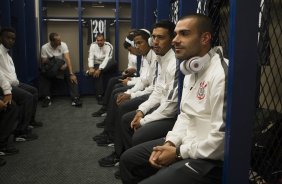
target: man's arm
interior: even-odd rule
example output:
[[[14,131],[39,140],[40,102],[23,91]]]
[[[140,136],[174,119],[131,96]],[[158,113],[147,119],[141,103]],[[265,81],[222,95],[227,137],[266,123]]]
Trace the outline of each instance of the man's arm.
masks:
[[[62,54],[64,55],[64,59],[67,65],[70,75],[74,74],[72,68],[72,66],[70,58],[69,52],[67,53]]]
[[[173,58],[175,60],[169,60],[171,61],[169,62],[174,64],[169,64],[165,70],[159,75],[157,81],[156,79],[156,84],[153,91],[148,100],[139,105],[138,110],[140,110],[145,114],[146,114],[153,108],[159,106],[159,107],[150,114],[146,115],[141,121],[141,125],[143,125],[150,122],[155,121],[162,119],[171,118],[176,117],[177,113],[178,91],[178,79],[177,81],[178,72],[176,72],[176,67],[175,63],[176,63],[175,59]]]
[[[90,45],[88,59],[89,74],[89,75],[93,76],[94,72],[95,72],[94,67],[94,59],[95,47],[95,43],[93,43]]]
[[[41,64],[44,64],[48,62],[49,60],[47,54],[46,47],[44,44],[41,49]]]
[[[113,59],[112,58],[113,52],[113,48],[111,44],[107,42],[105,42],[105,46],[107,46],[106,48],[105,57],[103,61],[99,66],[99,70],[102,70],[107,67],[109,60]]]
[[[5,101],[0,100],[0,113],[3,109],[4,111],[7,107],[7,103],[3,102]]]
[[[71,81],[72,82],[76,84],[78,83],[77,80],[77,79],[74,73],[73,74],[72,66],[70,58],[69,52],[65,53],[64,54],[64,59],[68,67],[69,72]]]
[[[4,96],[3,98],[3,102],[6,104],[11,104],[12,100],[12,87],[8,81],[2,73],[0,70],[0,87],[2,88]]]
[[[48,62],[49,61],[48,58],[41,58],[41,63],[44,64]]]

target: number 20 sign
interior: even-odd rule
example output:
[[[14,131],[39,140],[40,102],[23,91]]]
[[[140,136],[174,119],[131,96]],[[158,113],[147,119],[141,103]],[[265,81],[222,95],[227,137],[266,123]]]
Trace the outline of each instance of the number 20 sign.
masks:
[[[106,39],[106,20],[92,19],[91,22],[92,38],[92,43],[96,37],[98,33],[103,34],[104,34],[104,38]]]

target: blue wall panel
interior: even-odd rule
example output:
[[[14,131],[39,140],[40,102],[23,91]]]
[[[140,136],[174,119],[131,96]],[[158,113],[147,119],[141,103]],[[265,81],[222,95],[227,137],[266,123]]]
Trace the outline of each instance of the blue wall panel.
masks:
[[[144,17],[145,19],[144,10],[144,0],[135,0],[136,2],[136,10],[135,8],[136,18],[135,16],[136,20],[136,27],[134,28],[141,29],[139,28],[144,28]]]
[[[131,28],[133,29],[137,28],[137,16],[136,12],[137,10],[137,2],[136,0],[132,0],[131,7]]]
[[[183,16],[190,14],[196,13],[197,9],[197,2],[198,4],[197,0],[179,0],[179,15],[180,17]]]
[[[12,55],[14,62],[17,74],[20,81],[23,82],[27,83],[28,81],[28,71],[26,47],[26,26],[25,8],[24,10],[25,3],[24,0],[18,0],[16,1],[12,1],[11,6],[11,13],[12,19],[11,23],[14,28],[16,29],[16,33],[17,37],[16,38],[16,42],[14,48],[12,52]]]
[[[25,42],[26,48],[26,56],[27,54],[26,62],[27,67],[28,65],[27,78],[27,82],[30,83],[36,79],[38,75],[38,65],[37,50],[36,32],[36,28],[35,9],[35,5],[34,1],[26,0],[25,1],[25,8],[24,6],[25,12],[26,22],[25,27],[26,25],[26,44]]]
[[[144,28],[145,28],[151,31],[153,25],[156,21],[156,16],[154,14],[155,10],[156,12],[157,6],[157,0],[145,0],[144,3]]]
[[[170,5],[170,0],[157,0],[157,20],[169,19]]]
[[[0,0],[0,27],[7,27],[11,25],[11,18],[10,13],[11,15],[10,6],[10,0]]]

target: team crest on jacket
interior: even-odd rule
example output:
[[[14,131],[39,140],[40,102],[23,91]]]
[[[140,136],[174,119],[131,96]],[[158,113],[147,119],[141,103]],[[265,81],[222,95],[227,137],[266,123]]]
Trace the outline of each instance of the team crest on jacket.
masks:
[[[201,100],[205,98],[207,83],[204,81],[200,83],[200,86],[197,93],[197,97],[200,101]]]

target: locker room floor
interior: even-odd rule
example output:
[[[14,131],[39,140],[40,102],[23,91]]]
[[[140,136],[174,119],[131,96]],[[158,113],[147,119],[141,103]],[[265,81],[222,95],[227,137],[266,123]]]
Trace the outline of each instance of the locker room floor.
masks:
[[[69,97],[55,97],[50,107],[46,108],[42,108],[40,102],[38,105],[36,120],[44,122],[44,126],[33,130],[39,135],[39,139],[28,142],[16,143],[16,147],[20,150],[19,154],[3,157],[7,162],[6,166],[0,167],[0,183],[3,184],[107,184],[119,184],[122,182],[114,178],[114,172],[118,169],[115,167],[103,168],[98,165],[98,160],[103,157],[108,155],[113,151],[113,147],[98,147],[92,139],[93,135],[100,133],[103,129],[96,128],[96,123],[101,122],[104,117],[92,118],[91,113],[97,110],[101,107],[94,97],[87,96],[81,98],[83,102],[82,108],[71,107],[71,102]]]

